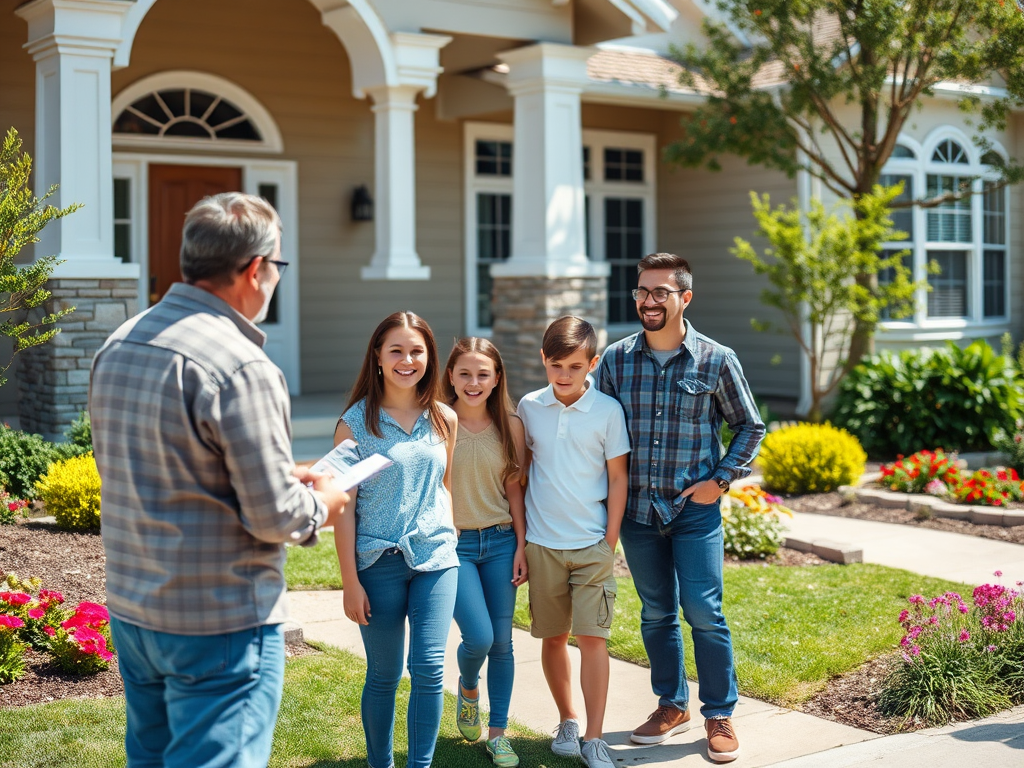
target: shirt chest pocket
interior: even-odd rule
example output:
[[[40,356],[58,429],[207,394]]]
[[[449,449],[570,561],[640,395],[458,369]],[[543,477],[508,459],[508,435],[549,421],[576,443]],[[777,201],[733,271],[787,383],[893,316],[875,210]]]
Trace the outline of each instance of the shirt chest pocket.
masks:
[[[677,381],[676,395],[676,412],[679,417],[692,420],[699,420],[710,417],[713,395],[715,390],[712,385],[700,379],[694,378],[688,378]]]

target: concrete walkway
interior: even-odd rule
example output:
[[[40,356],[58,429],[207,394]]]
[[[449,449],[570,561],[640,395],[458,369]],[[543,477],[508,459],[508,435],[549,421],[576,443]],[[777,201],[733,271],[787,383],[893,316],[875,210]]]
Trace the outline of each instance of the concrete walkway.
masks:
[[[919,574],[963,582],[973,587],[983,583],[995,582],[994,572],[999,569],[1003,574],[999,582],[1010,587],[1018,580],[1024,580],[1024,546],[990,539],[904,525],[805,513],[794,513],[793,519],[782,518],[791,536],[807,541],[824,539],[854,544],[863,548],[864,561],[908,570]]]
[[[1001,767],[1024,766],[1024,706],[981,721],[887,737],[742,697],[734,717],[743,752],[736,766],[783,766],[787,768],[866,768],[870,766],[953,768],[974,765]],[[1024,578],[1024,546],[961,535],[892,524],[799,513],[788,524],[792,536],[806,540],[827,539],[862,546],[865,560],[974,585],[993,580],[992,571],[1002,569],[1004,585]],[[629,734],[656,707],[647,669],[613,659],[605,731],[618,765],[687,766],[708,765],[696,683],[691,683],[693,726],[690,731],[655,747],[638,747],[629,743]],[[523,724],[542,733],[552,730],[558,715],[549,695],[540,664],[540,643],[523,631],[515,630],[516,678],[510,715]],[[358,628],[344,617],[341,592],[301,592],[290,594],[293,618],[303,626],[306,638],[328,643],[364,655]],[[460,633],[453,623],[446,657],[445,686],[454,693],[459,678],[454,659]],[[576,684],[575,700],[582,713],[582,696]],[[578,670],[578,654],[572,649],[574,669]],[[481,681],[485,703],[487,682]]]

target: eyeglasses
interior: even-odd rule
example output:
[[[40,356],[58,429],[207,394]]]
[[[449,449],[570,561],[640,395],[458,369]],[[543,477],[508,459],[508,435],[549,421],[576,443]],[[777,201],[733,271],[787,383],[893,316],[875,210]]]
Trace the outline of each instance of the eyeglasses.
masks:
[[[279,278],[283,278],[284,273],[290,262],[279,260],[275,260],[265,256],[254,256],[243,265],[239,270],[239,272],[243,272],[247,269],[258,259],[263,259],[267,263],[274,265],[277,269]]]
[[[656,303],[664,303],[668,298],[670,294],[684,292],[688,289],[671,290],[659,287],[650,290],[643,288],[633,289],[631,293],[635,301],[641,302],[645,302],[649,295],[653,297]]]

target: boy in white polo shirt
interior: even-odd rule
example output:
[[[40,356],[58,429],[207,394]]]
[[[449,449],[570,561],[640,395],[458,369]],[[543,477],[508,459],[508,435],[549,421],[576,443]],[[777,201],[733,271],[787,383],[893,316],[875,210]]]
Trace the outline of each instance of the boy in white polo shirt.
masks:
[[[531,635],[542,638],[542,666],[561,719],[551,748],[556,754],[581,757],[590,768],[614,768],[602,735],[609,676],[607,641],[610,633],[616,589],[612,566],[627,497],[629,441],[623,411],[617,401],[599,391],[588,375],[597,366],[597,335],[589,322],[567,315],[550,324],[543,337],[541,354],[550,386],[524,396],[517,411],[525,426],[527,447],[532,453],[526,496],[526,554],[530,576]],[[582,747],[579,738],[579,720],[571,698],[571,664],[566,645],[571,631],[581,652],[581,677],[587,721]]]

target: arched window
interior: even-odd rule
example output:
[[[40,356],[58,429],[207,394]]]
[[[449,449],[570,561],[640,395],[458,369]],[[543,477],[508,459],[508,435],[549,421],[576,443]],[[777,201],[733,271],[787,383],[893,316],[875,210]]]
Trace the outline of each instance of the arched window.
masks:
[[[898,321],[925,327],[943,326],[960,327],[972,323],[1005,322],[1008,318],[1007,274],[1008,262],[1008,217],[1006,189],[995,181],[996,168],[1004,163],[999,151],[989,150],[977,161],[979,152],[970,147],[961,136],[949,137],[955,130],[945,129],[946,136],[916,152],[894,153],[881,178],[883,184],[905,183],[900,203],[919,198],[933,202],[928,206],[893,210],[893,219],[898,229],[908,232],[908,240],[887,244],[886,249],[890,254],[906,249],[905,265],[911,269],[915,280],[927,280],[930,289],[919,296],[914,314],[905,318],[882,317],[887,321]],[[939,266],[938,274],[929,274],[930,263]],[[893,275],[879,274],[879,281],[891,280]]]
[[[143,147],[155,149],[184,149],[201,152],[238,151],[267,153],[283,151],[282,136],[271,114],[251,93],[230,81],[212,74],[188,70],[160,72],[144,78],[127,87],[115,96],[112,103],[113,141],[116,146],[128,148]]]
[[[232,139],[241,141],[262,142],[263,138],[250,117],[241,109],[226,98],[200,89],[178,88],[151,92],[135,100],[123,110],[114,123],[113,132],[117,134],[183,137],[213,141]]]
[[[962,164],[969,164],[970,161],[965,151],[961,145],[952,139],[946,139],[938,144],[933,152],[932,159],[933,162]]]
[[[894,159],[916,159],[916,155],[912,149],[902,144],[899,144],[894,147],[891,157]]]

